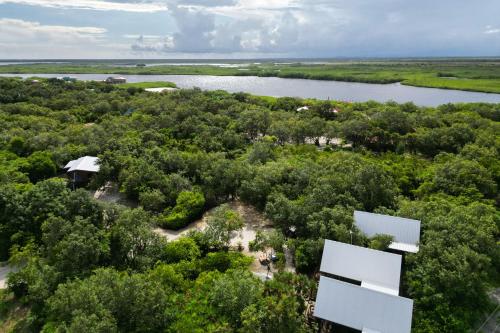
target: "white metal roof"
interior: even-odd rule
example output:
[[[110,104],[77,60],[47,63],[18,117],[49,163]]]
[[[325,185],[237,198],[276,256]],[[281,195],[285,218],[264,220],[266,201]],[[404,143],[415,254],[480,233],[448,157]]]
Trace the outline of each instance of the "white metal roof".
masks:
[[[367,328],[363,328],[362,333],[382,333],[378,331],[377,331]]]
[[[99,159],[96,157],[89,156],[85,156],[75,160],[73,160],[69,162],[65,165],[64,169],[68,169],[67,172],[80,171],[94,172],[98,172],[99,170],[99,163],[98,165]]]
[[[401,255],[394,254],[329,240],[325,240],[320,270],[322,272],[344,277],[377,286],[383,290],[388,289],[390,293],[398,295],[399,291],[401,263],[402,259]]]
[[[383,293],[326,277],[321,275],[314,312],[314,316],[365,332],[398,333],[410,333],[412,320],[413,300]]]
[[[370,289],[381,292],[397,296],[399,295],[399,291],[393,288],[390,288],[375,284],[370,283],[362,280],[361,287]]]
[[[359,229],[369,237],[373,237],[377,234],[386,234],[394,237],[394,242],[388,247],[392,249],[415,253],[419,251],[420,231],[420,221],[406,218],[371,213],[359,211],[354,211],[354,220],[357,227]]]

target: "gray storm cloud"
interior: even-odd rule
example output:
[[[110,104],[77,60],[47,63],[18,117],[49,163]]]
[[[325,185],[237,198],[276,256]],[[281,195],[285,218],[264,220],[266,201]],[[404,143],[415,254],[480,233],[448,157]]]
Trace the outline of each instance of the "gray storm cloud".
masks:
[[[494,27],[499,26],[500,2],[495,0],[483,0],[480,7],[476,2],[461,0],[422,1],[412,2],[401,0],[379,0],[375,1],[361,0],[271,0],[267,1],[231,0],[171,0],[167,2],[169,10],[168,15],[178,29],[162,41],[137,40],[132,46],[132,50],[140,52],[228,53],[241,52],[278,53],[308,56],[370,56],[441,55],[500,55],[500,35]]]

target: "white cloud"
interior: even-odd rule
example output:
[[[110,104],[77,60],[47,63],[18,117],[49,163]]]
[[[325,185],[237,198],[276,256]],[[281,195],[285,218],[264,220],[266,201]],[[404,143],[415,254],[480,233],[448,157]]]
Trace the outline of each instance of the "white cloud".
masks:
[[[500,55],[500,43],[491,43],[500,33],[498,25],[485,26],[485,22],[498,24],[499,0],[482,0],[480,7],[474,1],[458,0],[424,0],[418,1],[396,0],[164,0],[0,0],[0,5],[6,3],[24,4],[62,9],[88,9],[106,11],[124,11],[128,13],[113,13],[112,19],[103,23],[112,33],[117,50],[106,50],[118,57],[125,56],[122,44],[128,44],[128,55],[180,57],[186,55],[193,57],[203,57],[210,54],[216,57],[255,56],[314,57],[363,56],[425,56]],[[104,43],[106,34],[79,30],[67,34],[78,34],[77,40],[86,40],[85,47],[75,47],[74,55],[79,55],[81,50],[89,53],[94,49],[103,51],[112,44]],[[41,43],[34,37],[31,42],[32,49],[43,48],[48,39],[55,44],[66,36],[57,37],[57,33],[51,34],[45,30],[55,30],[57,26],[43,26],[26,28],[28,36],[38,29],[37,33],[43,35]],[[0,26],[0,42],[8,47],[2,49],[2,57],[10,49],[16,48],[18,44],[5,33],[10,28]],[[96,13],[82,12],[77,21],[83,22]],[[24,7],[18,7],[21,18]],[[143,19],[151,13],[152,20]],[[17,30],[26,29],[17,24]],[[134,15],[142,17],[136,20]]]
[[[326,36],[342,22],[342,10],[333,11],[321,5],[312,7],[300,2],[306,0],[240,0],[232,5],[226,2],[191,0],[170,0],[169,5],[169,13],[177,25],[177,31],[168,36],[169,43],[159,43],[155,41],[148,41],[145,37],[133,44],[132,49],[136,51],[204,53],[208,52],[223,53],[249,52],[254,53],[270,53],[283,54],[302,50],[321,38],[330,37]]]
[[[11,41],[17,43],[27,43],[33,41],[55,41],[59,42],[78,41],[86,40],[91,41],[96,41],[103,37],[103,34],[106,33],[106,29],[95,27],[81,27],[69,26],[47,25],[42,25],[37,22],[25,21],[16,19],[2,18],[0,21],[0,41],[5,42]]]
[[[0,0],[0,4],[4,4],[9,3],[23,5],[38,6],[51,8],[72,9],[84,9],[88,10],[111,11],[142,12],[147,13],[163,11],[167,10],[165,3],[157,2],[118,2],[94,0]]]
[[[119,52],[127,52],[130,47],[125,44],[108,43],[106,36],[107,30],[99,27],[84,27],[52,25],[44,25],[37,22],[27,21],[15,19],[0,18],[0,40],[1,58],[80,58],[101,56],[106,57]]]
[[[173,37],[167,36],[168,37],[154,36],[146,36],[148,35],[142,36],[142,35],[137,37],[136,41],[133,43],[131,47],[133,51],[140,54],[146,53],[163,53],[168,52],[173,49],[174,46]]]
[[[163,39],[164,37],[165,36],[155,35],[148,35],[130,34],[126,34],[121,36],[128,39],[132,39],[136,40],[141,38],[146,39]]]
[[[483,32],[486,34],[499,34],[500,32],[500,28],[494,28],[490,26],[488,26],[486,30]]]

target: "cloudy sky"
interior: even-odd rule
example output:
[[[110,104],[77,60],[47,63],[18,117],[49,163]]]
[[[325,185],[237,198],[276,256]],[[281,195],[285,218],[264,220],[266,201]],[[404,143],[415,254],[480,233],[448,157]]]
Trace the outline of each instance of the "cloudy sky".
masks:
[[[0,0],[0,59],[58,58],[216,58],[301,57],[375,57],[438,56],[500,56],[500,0],[231,0]]]

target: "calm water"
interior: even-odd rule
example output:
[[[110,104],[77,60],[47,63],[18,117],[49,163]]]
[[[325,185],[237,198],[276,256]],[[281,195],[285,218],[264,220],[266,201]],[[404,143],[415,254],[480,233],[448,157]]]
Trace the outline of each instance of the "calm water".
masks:
[[[225,90],[231,92],[245,92],[258,95],[281,97],[288,96],[306,98],[328,99],[346,101],[354,101],[361,102],[371,100],[382,102],[392,100],[400,103],[411,102],[423,106],[435,106],[448,103],[469,102],[477,102],[500,103],[500,94],[492,94],[484,93],[405,86],[400,84],[373,84],[297,79],[287,79],[270,77],[220,76],[186,75],[121,75],[131,82],[171,81],[181,88],[187,88],[198,87],[205,90]],[[110,74],[70,74],[75,77],[82,80],[104,80]],[[67,76],[67,74],[0,74],[2,76],[12,76],[29,77],[33,76],[50,77]]]

